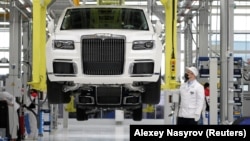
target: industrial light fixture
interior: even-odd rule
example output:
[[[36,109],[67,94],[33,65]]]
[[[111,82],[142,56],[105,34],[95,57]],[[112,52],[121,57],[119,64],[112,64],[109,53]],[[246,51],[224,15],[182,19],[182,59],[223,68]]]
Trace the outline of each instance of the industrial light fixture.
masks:
[[[198,5],[198,2],[197,1],[193,1],[191,5]],[[196,2],[197,2],[197,3],[196,4]]]
[[[190,11],[189,7],[188,9],[186,9],[184,13],[186,14]]]
[[[10,61],[6,58],[4,57],[0,59],[0,63],[8,63]]]
[[[19,0],[19,2],[23,5],[24,5],[24,1],[23,0]]]
[[[184,17],[180,17],[180,21],[183,21],[184,19]]]
[[[31,12],[31,11],[30,7],[26,7],[26,9],[30,14]]]
[[[10,12],[10,9],[8,8],[3,9],[7,12]]]
[[[0,25],[9,25],[9,22],[0,22]]]
[[[1,13],[5,12],[3,8],[0,8],[0,13]]]

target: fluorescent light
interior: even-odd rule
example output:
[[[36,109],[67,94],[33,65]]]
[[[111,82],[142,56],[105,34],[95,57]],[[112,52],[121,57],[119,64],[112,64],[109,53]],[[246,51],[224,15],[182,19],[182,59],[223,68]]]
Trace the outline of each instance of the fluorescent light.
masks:
[[[85,2],[86,5],[90,4],[88,5],[95,4],[96,5],[98,3],[94,2]]]
[[[24,1],[23,0],[19,0],[19,2],[23,5],[24,5]]]
[[[147,5],[147,2],[143,2],[139,1],[140,2],[136,1],[138,2],[133,1],[127,2],[125,0],[125,5]]]
[[[198,5],[199,3],[200,2],[194,1],[193,1],[191,5]]]
[[[0,8],[0,13],[4,13],[6,11],[2,8]]]
[[[1,8],[0,6],[0,13],[5,13],[6,11],[8,12],[11,11],[7,8]]]
[[[186,9],[184,13],[187,14],[190,10],[191,9]]]
[[[31,11],[30,7],[26,7],[26,9],[30,14],[31,12]]]
[[[9,25],[9,22],[0,22],[0,25]]]
[[[183,21],[184,19],[184,17],[180,17],[180,21]]]

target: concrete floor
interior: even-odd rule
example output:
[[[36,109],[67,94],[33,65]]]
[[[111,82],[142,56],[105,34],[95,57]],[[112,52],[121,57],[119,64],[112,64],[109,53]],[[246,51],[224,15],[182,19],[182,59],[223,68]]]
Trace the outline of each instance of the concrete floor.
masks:
[[[126,119],[122,121],[117,122],[113,119],[90,119],[87,121],[76,121],[76,119],[68,119],[68,123],[66,128],[65,129],[65,124],[63,124],[63,120],[58,120],[58,128],[49,133],[48,132],[44,132],[43,136],[38,137],[38,141],[129,141],[129,128],[131,124],[163,124],[164,120],[148,119],[143,119],[142,121],[138,121],[136,122],[129,119]]]

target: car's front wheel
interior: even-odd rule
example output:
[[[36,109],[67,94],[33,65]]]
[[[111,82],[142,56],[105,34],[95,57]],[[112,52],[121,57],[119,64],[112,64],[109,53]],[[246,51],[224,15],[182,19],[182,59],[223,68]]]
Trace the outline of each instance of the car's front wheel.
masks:
[[[132,117],[134,121],[141,121],[142,119],[142,114],[143,116],[142,111],[142,103],[139,107],[133,110]]]
[[[148,84],[145,84],[145,91],[146,92],[142,93],[142,102],[145,104],[159,104],[160,100],[161,90],[161,81],[160,76],[157,82],[153,82]]]
[[[63,85],[59,83],[55,82],[51,82],[47,76],[47,93],[48,103],[51,104],[58,104],[69,103],[70,101],[70,94],[69,92],[65,93],[62,91],[63,87]]]
[[[86,114],[86,110],[82,108],[78,105],[76,107],[76,118],[79,122],[80,121],[88,120],[88,115]]]

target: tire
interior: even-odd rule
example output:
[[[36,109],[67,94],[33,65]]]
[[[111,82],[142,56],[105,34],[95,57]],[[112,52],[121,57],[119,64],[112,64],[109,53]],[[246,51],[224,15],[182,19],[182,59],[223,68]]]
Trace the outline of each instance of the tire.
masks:
[[[62,84],[60,84],[56,82],[51,82],[47,76],[47,93],[48,103],[51,104],[60,104],[69,103],[70,101],[70,93],[66,93],[62,92],[62,88],[63,88]]]
[[[141,121],[142,119],[142,105],[138,108],[133,110],[132,117],[134,121]]]
[[[77,121],[81,121],[88,120],[88,115],[86,114],[86,110],[81,108],[78,106],[76,108],[76,117]]]
[[[157,82],[150,83],[145,85],[145,91],[146,92],[142,93],[142,103],[147,104],[159,104],[160,100],[161,92],[161,81],[160,76]]]

